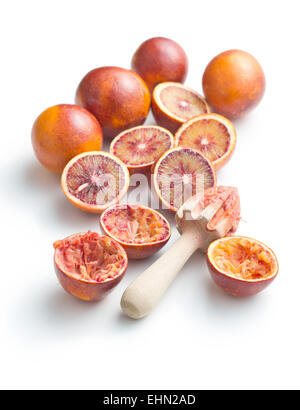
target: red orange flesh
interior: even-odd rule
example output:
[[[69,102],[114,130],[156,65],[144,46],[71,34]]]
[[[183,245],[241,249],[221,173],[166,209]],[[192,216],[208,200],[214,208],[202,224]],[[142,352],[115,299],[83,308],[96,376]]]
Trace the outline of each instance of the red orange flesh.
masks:
[[[167,243],[170,237],[170,227],[168,221],[158,212],[148,207],[138,204],[132,204],[126,203],[113,206],[104,211],[100,218],[100,225],[103,231],[121,244],[126,251],[129,259],[139,259],[151,256]]]
[[[233,153],[236,145],[236,132],[232,122],[218,114],[211,113],[207,114],[203,114],[189,120],[180,127],[175,136],[175,145],[188,147],[199,150],[205,157],[209,159],[215,168],[218,169],[228,161]]]
[[[64,170],[61,178],[61,182],[64,193],[69,201],[74,205],[83,210],[94,213],[100,213],[105,209],[120,200],[126,194],[129,184],[129,173],[125,165],[119,159],[108,153],[104,152],[98,152],[94,151],[78,155],[69,162]]]
[[[229,236],[218,240],[211,243],[208,249],[207,254],[208,265],[212,276],[216,284],[232,295],[241,296],[246,296],[255,294],[261,291],[274,280],[278,272],[278,263],[274,252],[264,244],[254,239],[240,236]]]
[[[216,183],[216,176],[213,168],[210,162],[199,152],[190,148],[178,147],[167,151],[157,162],[154,169],[154,186],[155,190],[163,204],[168,208],[176,212],[184,202],[193,196],[202,192],[206,189],[214,187]]]
[[[166,82],[160,84],[155,87],[152,98],[152,110],[157,123],[162,126],[168,129],[172,132],[176,132],[179,127],[188,120],[201,114],[210,112],[210,108],[204,98],[200,94],[188,87],[182,84],[173,82]]]
[[[125,131],[118,135],[112,142],[110,146],[110,152],[116,156],[125,163],[131,174],[134,173],[148,173],[153,165],[165,151],[173,147],[174,141],[173,135],[167,130],[161,127],[150,125],[146,125],[142,126],[139,126]]]
[[[59,240],[54,243],[54,260],[56,273],[60,283],[65,290],[72,295],[80,299],[90,301],[96,301],[101,299],[119,283],[126,271],[128,262],[126,254],[123,248],[115,241],[109,237],[90,231],[86,233],[80,233],[72,235],[62,240]]]
[[[89,151],[100,150],[102,146],[102,130],[100,125],[94,116],[82,107],[76,105],[66,104],[61,104],[50,107],[40,114],[34,122],[32,130],[32,144],[36,155],[41,164],[54,173],[62,173],[63,169],[70,159],[83,152]]]

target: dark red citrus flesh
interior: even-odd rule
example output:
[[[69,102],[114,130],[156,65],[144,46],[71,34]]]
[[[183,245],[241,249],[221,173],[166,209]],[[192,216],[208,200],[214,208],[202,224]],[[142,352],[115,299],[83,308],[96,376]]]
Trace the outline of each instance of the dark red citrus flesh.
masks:
[[[102,222],[105,226],[106,230],[113,236],[115,240],[128,244],[145,244],[163,241],[169,237],[170,233],[169,226],[165,220],[156,212],[148,208],[126,204],[115,207],[108,210],[103,217]]]
[[[196,94],[184,88],[173,85],[170,85],[163,88],[160,93],[160,99],[162,103],[169,112],[177,117],[181,118],[184,121],[201,114],[208,112],[207,106],[203,100],[199,98]]]
[[[126,185],[126,177],[122,168],[118,162],[107,156],[101,155],[93,155],[91,154],[80,158],[69,167],[66,177],[67,187],[70,194],[80,201],[90,205],[104,206],[115,200]]]
[[[212,119],[202,119],[191,124],[190,126],[183,130],[177,142],[178,146],[187,146],[200,151],[211,161],[215,161],[223,156],[227,151],[229,147],[231,138],[226,126],[219,121]]]
[[[182,204],[191,197],[201,192],[205,189],[215,186],[216,178],[211,164],[201,153],[195,150],[187,148],[183,148],[179,150],[172,150],[158,163],[157,168],[156,182],[162,199],[171,206],[171,209],[175,210],[179,209]]]
[[[142,127],[140,128],[132,129],[122,135],[113,145],[111,152],[124,162],[128,166],[132,166],[136,167],[145,165],[146,164],[152,164],[166,151],[171,148],[172,142],[168,133],[163,131],[163,129],[154,127]]]
[[[273,275],[276,267],[276,262],[272,254],[264,247],[259,243],[246,238],[233,237],[228,240],[218,242],[211,252],[210,257],[217,269],[224,273],[239,279],[248,280],[254,280],[265,279]]]
[[[78,280],[94,283],[101,283],[109,281],[117,277],[122,273],[127,262],[124,254],[120,253],[120,249],[119,245],[108,237],[103,236],[93,232],[86,232],[88,233],[73,235],[65,239],[54,242],[55,254],[55,261],[58,268],[67,275]]]

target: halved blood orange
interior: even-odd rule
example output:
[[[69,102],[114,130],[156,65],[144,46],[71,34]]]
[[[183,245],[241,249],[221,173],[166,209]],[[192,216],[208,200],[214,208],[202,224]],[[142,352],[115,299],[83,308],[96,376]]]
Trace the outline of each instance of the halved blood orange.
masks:
[[[155,118],[158,124],[168,129],[172,132],[175,132],[183,123],[192,118],[201,114],[210,112],[210,108],[205,99],[198,93],[192,89],[180,83],[172,82],[165,82],[156,86],[153,92],[152,101],[152,110]]]
[[[140,259],[148,257],[157,252],[160,248],[166,244],[170,237],[170,226],[167,220],[158,212],[148,207],[134,203],[126,203],[115,205],[105,210],[100,218],[100,225],[103,231],[123,246],[129,258],[134,259]]]
[[[72,235],[62,240],[59,240],[54,243],[55,248],[54,257],[55,270],[60,283],[65,290],[72,295],[80,299],[88,301],[96,301],[101,299],[119,283],[127,269],[128,261],[126,253],[122,246],[111,238],[94,232],[89,232],[85,233],[80,233]]]
[[[173,135],[167,130],[161,127],[152,125],[146,125],[144,126],[139,126],[126,130],[115,137],[110,146],[110,152],[124,162],[128,168],[130,173],[146,173],[150,172],[152,166],[164,152],[173,147],[174,141]]]
[[[263,243],[251,238],[239,236],[229,236],[217,240],[211,243],[207,252],[207,261],[209,269],[213,279],[217,285],[230,294],[237,296],[244,296],[253,295],[261,291],[273,281],[278,272],[278,264],[277,259],[273,251]]]
[[[236,143],[236,132],[232,122],[220,115],[213,113],[199,115],[184,123],[178,130],[175,136],[175,145],[188,147],[199,150],[204,155],[211,161],[216,170],[227,162],[233,153]]]
[[[125,164],[120,160],[114,156],[108,153],[100,151],[93,151],[80,154],[73,158],[66,166],[62,174],[61,181],[63,192],[71,203],[77,207],[83,210],[94,213],[100,213],[105,209],[117,202],[126,194],[129,184],[129,173]]]
[[[213,167],[207,158],[206,158],[198,151],[190,148],[178,147],[169,150],[158,160],[155,166],[153,179],[154,183],[154,188],[162,203],[168,208],[176,212],[184,202],[193,196],[199,194],[205,190],[216,185],[216,176]]]

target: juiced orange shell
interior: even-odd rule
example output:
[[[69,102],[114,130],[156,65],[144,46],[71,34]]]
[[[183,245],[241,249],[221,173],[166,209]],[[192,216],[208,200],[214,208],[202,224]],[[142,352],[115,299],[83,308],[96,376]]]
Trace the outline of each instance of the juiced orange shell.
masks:
[[[54,247],[55,251],[54,256],[55,271],[60,283],[65,290],[72,295],[80,299],[88,301],[97,301],[101,299],[119,283],[123,276],[127,268],[128,261],[125,251],[117,242],[110,238],[93,232],[75,234],[54,243]]]
[[[219,239],[211,243],[207,252],[207,261],[212,277],[217,285],[230,294],[237,296],[246,296],[255,294],[261,291],[273,281],[278,272],[278,263],[274,252],[264,244],[252,238],[237,236],[232,236]]]
[[[166,244],[170,237],[170,226],[167,220],[158,212],[148,207],[138,204],[125,203],[113,206],[104,211],[100,218],[100,226],[104,232],[122,245],[126,251],[129,259],[140,259],[148,257],[155,253]]]

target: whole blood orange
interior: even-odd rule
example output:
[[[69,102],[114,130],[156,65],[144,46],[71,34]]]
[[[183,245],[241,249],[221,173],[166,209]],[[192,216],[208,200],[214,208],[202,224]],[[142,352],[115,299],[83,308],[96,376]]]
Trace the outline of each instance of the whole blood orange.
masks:
[[[198,151],[190,148],[182,147],[178,147],[169,150],[158,160],[154,168],[154,188],[162,203],[168,208],[176,212],[181,206],[181,205],[191,197],[203,191],[216,185],[216,176],[213,167],[207,158],[206,158]]]
[[[131,64],[133,70],[137,72],[145,81],[151,92],[158,83],[169,81],[184,82],[188,69],[188,60],[186,54],[180,45],[174,41],[170,39],[162,37],[156,37],[147,40],[140,45],[134,54]]]
[[[186,122],[180,127],[175,136],[175,146],[184,146],[199,150],[204,155],[208,158],[216,169],[218,169],[226,163],[230,158],[234,150],[236,143],[236,131],[231,121],[218,114],[211,113],[197,116]]]
[[[168,129],[172,132],[176,132],[179,127],[188,120],[198,115],[210,112],[210,109],[207,103],[203,97],[195,91],[182,84],[173,82],[165,82],[156,86],[153,92],[152,101],[152,110],[157,123],[162,126]]]
[[[90,71],[82,80],[77,88],[76,97],[76,102],[92,113],[99,121],[103,129],[104,136],[108,138],[112,138],[122,131],[128,128],[143,124],[147,117],[150,106],[150,93],[143,79],[133,71],[117,67],[102,67]]]
[[[228,293],[237,296],[246,296],[253,295],[261,291],[273,281],[278,272],[278,263],[274,252],[264,244],[255,239],[238,236],[229,236],[217,240],[211,243],[207,252],[207,262],[212,277],[216,284]]]
[[[148,257],[156,252],[167,243],[170,237],[170,227],[168,221],[158,212],[148,207],[138,204],[125,203],[113,206],[105,210],[100,217],[100,226],[104,232],[122,245],[127,253],[128,257],[132,259],[140,259]]]
[[[41,164],[50,170],[56,173],[61,173],[68,161],[78,154],[88,151],[100,150],[102,147],[102,133],[101,126],[93,115],[83,108],[77,105],[62,104],[53,106],[47,109],[38,116],[33,125],[32,132],[32,144],[36,155]]]
[[[209,104],[219,113],[229,118],[233,119],[241,117],[247,112],[256,106],[262,98],[265,90],[265,77],[262,68],[256,59],[250,54],[244,51],[238,50],[230,50],[217,55],[207,66],[203,75],[202,83],[205,96]]]
[[[127,255],[121,245],[109,237],[93,232],[75,234],[54,243],[54,261],[56,274],[62,287],[70,294],[80,299],[88,301],[97,301],[101,299],[115,287],[120,282],[127,268],[128,262]]]
[[[124,163],[117,158],[110,154],[105,152],[97,152],[96,151],[81,154],[73,158],[66,166],[62,174],[61,181],[63,191],[69,201],[77,207],[83,210],[94,213],[100,213],[105,209],[113,204],[117,203],[126,194],[129,184],[129,173]]]
[[[131,174],[136,173],[149,173],[153,165],[164,152],[173,147],[174,141],[173,135],[167,130],[161,127],[152,125],[145,125],[132,128],[123,132],[114,138],[110,146],[110,152],[116,156],[124,162],[128,168]]]

